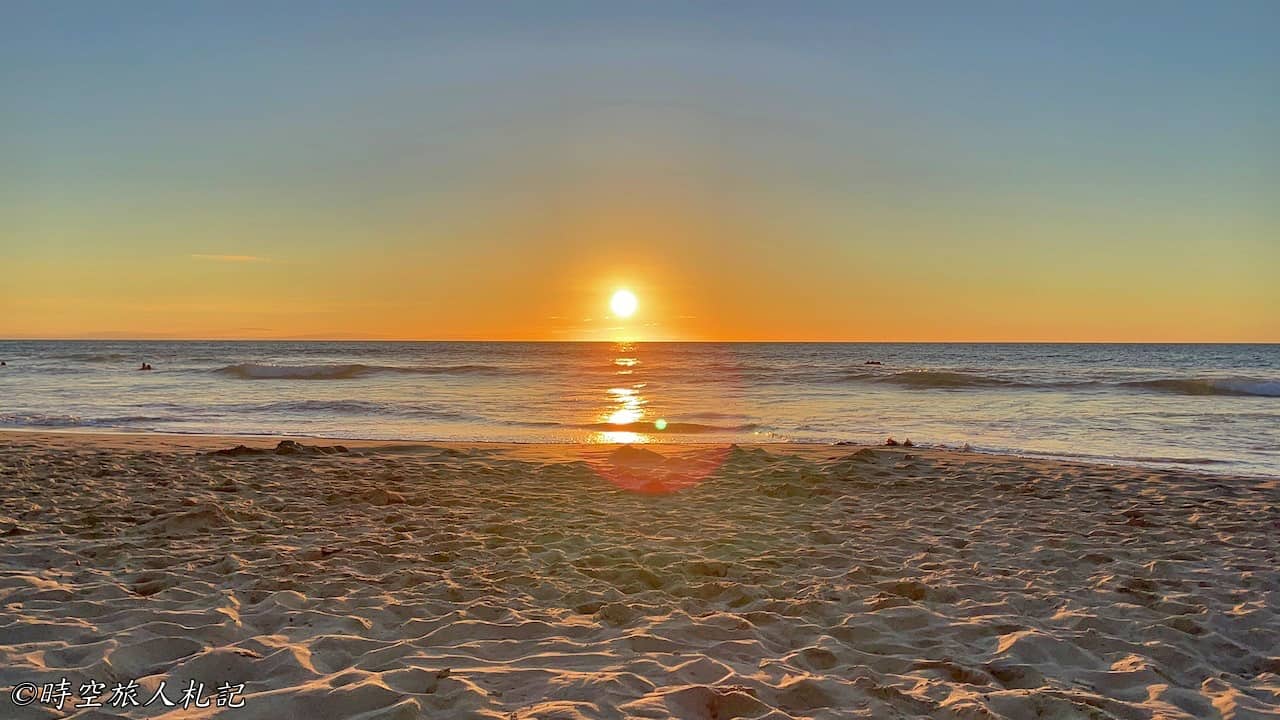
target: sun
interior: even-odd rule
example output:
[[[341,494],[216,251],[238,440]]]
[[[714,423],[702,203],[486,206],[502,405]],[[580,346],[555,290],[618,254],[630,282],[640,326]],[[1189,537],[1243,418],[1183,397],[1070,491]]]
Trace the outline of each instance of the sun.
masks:
[[[632,316],[637,309],[638,305],[637,297],[631,291],[624,289],[619,289],[612,296],[610,302],[610,308],[615,315],[621,318],[626,318]]]

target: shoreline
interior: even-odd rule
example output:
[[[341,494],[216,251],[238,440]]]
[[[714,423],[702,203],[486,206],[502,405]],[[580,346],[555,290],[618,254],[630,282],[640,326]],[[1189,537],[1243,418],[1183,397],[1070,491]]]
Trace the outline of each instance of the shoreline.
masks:
[[[918,443],[908,447],[846,441],[823,443],[798,441],[718,442],[679,442],[607,443],[516,441],[399,439],[395,438],[355,438],[325,435],[267,433],[262,434],[215,433],[93,428],[0,427],[0,438],[10,435],[45,435],[87,438],[97,442],[111,438],[168,438],[177,446],[188,440],[191,447],[212,447],[220,442],[275,444],[282,440],[328,443],[371,448],[382,447],[444,447],[458,449],[473,447],[501,449],[529,448],[610,450],[629,446],[677,453],[735,446],[784,450],[789,448],[802,455],[828,450],[843,452],[867,448],[978,456],[1016,462],[1045,462],[1092,467],[1124,469],[1141,469],[1202,477],[1209,480],[1240,479],[1255,481],[1280,481],[1280,475],[1253,474],[1224,469],[1221,473],[1208,468],[1216,463],[1097,457],[1076,457],[1029,451],[990,450]]]

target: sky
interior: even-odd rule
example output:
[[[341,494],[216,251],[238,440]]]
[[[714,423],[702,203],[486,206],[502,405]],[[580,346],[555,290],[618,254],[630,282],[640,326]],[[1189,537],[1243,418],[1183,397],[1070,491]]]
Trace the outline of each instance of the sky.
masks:
[[[0,337],[1023,341],[1280,341],[1280,4],[1272,2],[512,3],[28,2],[7,3],[0,31]],[[636,293],[640,309],[626,320],[609,314],[609,297],[619,287]]]

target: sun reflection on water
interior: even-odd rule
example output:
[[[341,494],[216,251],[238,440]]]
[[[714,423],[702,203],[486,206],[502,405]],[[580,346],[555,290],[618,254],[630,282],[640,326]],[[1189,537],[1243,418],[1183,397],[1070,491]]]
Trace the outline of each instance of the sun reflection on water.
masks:
[[[649,387],[651,374],[638,357],[639,353],[634,343],[617,343],[605,363],[608,381],[591,387],[591,395],[604,401],[601,407],[593,410],[589,443],[618,445],[587,462],[600,478],[620,488],[644,494],[669,494],[699,484],[719,470],[730,451],[730,446],[675,451],[674,445],[661,445],[659,453],[632,445],[660,443],[663,435],[696,432],[703,428],[676,415],[671,422],[649,406],[653,393]],[[659,396],[657,407],[671,409],[672,398]]]
[[[593,435],[589,442],[600,444],[641,444],[649,442],[649,437],[642,433],[638,433],[630,431],[596,431]]]
[[[650,434],[634,430],[633,425],[640,424],[655,428],[653,423],[644,423],[647,400],[641,393],[648,383],[638,382],[610,387],[606,390],[607,404],[596,417],[596,422],[603,425],[619,426],[615,429],[601,429],[592,433],[589,442],[607,444],[632,444],[652,442]],[[620,381],[628,376],[633,375],[641,361],[634,356],[635,347],[634,343],[619,343],[615,349],[616,356],[610,363],[616,368],[613,373]]]

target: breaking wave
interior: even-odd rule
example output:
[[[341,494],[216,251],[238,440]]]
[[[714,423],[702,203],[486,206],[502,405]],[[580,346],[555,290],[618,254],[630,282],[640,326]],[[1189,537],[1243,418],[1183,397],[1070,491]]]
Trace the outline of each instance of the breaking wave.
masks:
[[[915,388],[956,388],[979,387],[1016,387],[1025,385],[1017,382],[971,373],[948,371],[933,371],[921,370],[900,372],[885,376],[875,376],[868,374],[860,374],[880,382]]]
[[[1203,396],[1233,396],[1280,397],[1280,381],[1240,377],[1208,378],[1165,378],[1112,382],[1086,380],[1051,382],[1022,381],[970,372],[935,370],[912,370],[887,374],[859,371],[840,375],[841,381],[856,381],[889,384],[911,389],[1005,388],[1059,390],[1112,388]]]
[[[174,421],[182,418],[173,416],[137,415],[126,415],[95,418],[83,418],[79,416],[66,414],[22,413],[0,414],[0,426],[9,427],[38,427],[61,428],[84,427],[101,427],[106,428],[135,426],[141,423],[152,423]]]
[[[319,415],[386,416],[449,420],[476,419],[476,417],[462,413],[419,406],[394,405],[376,402],[355,400],[306,400],[283,401],[237,408],[236,411],[243,414],[276,413],[280,412]]]
[[[0,415],[0,426],[33,427],[73,427],[86,424],[79,416],[60,414],[26,413]]]
[[[675,418],[678,420],[752,420],[756,416],[740,413],[731,413],[706,411],[708,412],[695,412],[682,414]]]
[[[893,385],[910,389],[939,389],[994,388],[1005,387],[1010,388],[1061,387],[1080,383],[1045,384],[1041,385],[985,375],[973,372],[945,370],[909,370],[886,374],[881,372],[863,371],[846,372],[836,377],[839,382],[866,382]]]
[[[471,375],[520,373],[518,369],[476,364],[444,365],[440,366],[389,366],[360,364],[284,365],[244,363],[222,367],[211,372],[238,379],[256,380],[267,379],[328,380],[352,379],[381,374],[439,375]]]
[[[1169,393],[1188,395],[1251,396],[1262,397],[1280,397],[1280,381],[1270,381],[1239,377],[1235,378],[1191,378],[1146,380],[1121,383],[1123,386]]]

